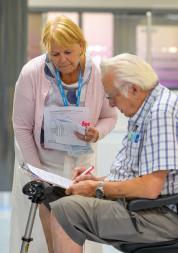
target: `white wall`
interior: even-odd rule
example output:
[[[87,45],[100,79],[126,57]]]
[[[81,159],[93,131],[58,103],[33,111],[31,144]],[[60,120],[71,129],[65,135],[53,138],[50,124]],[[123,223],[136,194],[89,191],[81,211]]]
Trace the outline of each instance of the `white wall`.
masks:
[[[120,113],[118,111],[118,122],[116,128],[108,135],[102,140],[98,143],[97,158],[97,167],[98,175],[104,175],[108,174],[111,164],[115,157],[121,146],[121,142],[126,130],[127,123],[127,119]],[[119,253],[119,251],[110,246],[106,245],[102,245],[102,253]]]
[[[110,167],[117,153],[120,149],[121,145],[121,141],[123,137],[124,133],[125,132],[120,132],[114,131],[111,133],[98,143],[97,158],[97,168],[98,173],[97,174],[101,176],[104,175],[108,174],[109,172]]]
[[[104,175],[108,174],[109,170],[109,169],[114,158],[120,148],[121,144],[121,141],[124,134],[125,133],[121,131],[121,132],[114,131],[111,133],[103,139],[103,140],[99,142],[98,146],[97,155],[97,170],[99,175]],[[110,246],[106,245],[102,245],[102,253],[118,253],[119,251]],[[118,124],[118,129],[119,127],[119,122]]]

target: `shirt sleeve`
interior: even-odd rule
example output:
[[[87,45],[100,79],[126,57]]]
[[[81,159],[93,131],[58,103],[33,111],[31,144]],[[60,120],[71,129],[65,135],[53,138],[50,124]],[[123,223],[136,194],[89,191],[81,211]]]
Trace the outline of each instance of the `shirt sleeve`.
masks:
[[[176,133],[176,120],[175,113],[172,108],[167,108],[167,110],[160,110],[158,109],[151,112],[151,115],[145,127],[143,135],[143,140],[141,151],[141,156],[139,164],[139,174],[142,175],[149,174],[156,171],[163,170],[168,170],[174,173],[178,170],[178,145]]]

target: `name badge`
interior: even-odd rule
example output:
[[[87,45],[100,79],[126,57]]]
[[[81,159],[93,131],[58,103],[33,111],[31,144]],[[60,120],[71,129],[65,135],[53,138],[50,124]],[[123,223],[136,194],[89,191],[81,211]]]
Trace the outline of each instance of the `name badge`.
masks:
[[[136,124],[130,132],[129,132],[128,136],[128,140],[129,140],[134,143],[138,143],[138,142],[140,139],[140,134],[136,131],[138,128],[138,127]]]
[[[138,142],[140,139],[140,134],[137,132],[131,132],[128,134],[128,138],[131,142],[138,143]]]

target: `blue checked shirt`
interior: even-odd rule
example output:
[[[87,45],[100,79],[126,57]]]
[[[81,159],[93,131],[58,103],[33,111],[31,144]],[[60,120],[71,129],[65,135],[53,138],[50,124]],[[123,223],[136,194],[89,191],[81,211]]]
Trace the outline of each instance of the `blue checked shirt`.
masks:
[[[153,90],[149,96],[145,101],[137,113],[133,117],[129,118],[128,125],[128,132],[122,142],[122,148],[118,153],[112,165],[108,176],[108,180],[113,181],[122,181],[131,179],[135,177],[146,175],[159,170],[168,170],[168,175],[164,185],[161,194],[169,194],[178,193],[178,97],[166,88],[158,84]]]

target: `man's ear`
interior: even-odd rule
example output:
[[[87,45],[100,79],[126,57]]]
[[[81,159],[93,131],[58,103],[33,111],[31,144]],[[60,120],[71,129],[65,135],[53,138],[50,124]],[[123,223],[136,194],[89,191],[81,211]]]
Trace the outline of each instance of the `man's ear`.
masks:
[[[140,93],[140,87],[134,84],[131,86],[131,90],[132,94],[133,95],[137,97]]]

